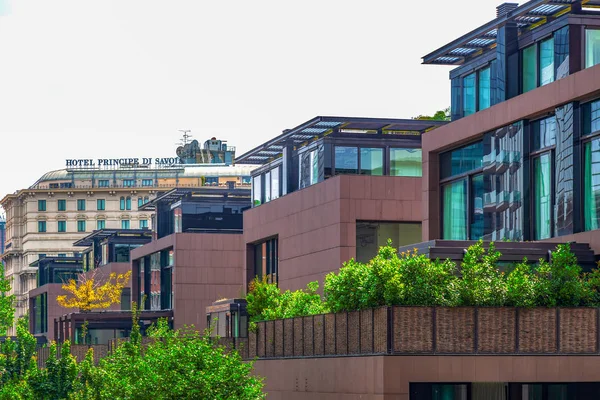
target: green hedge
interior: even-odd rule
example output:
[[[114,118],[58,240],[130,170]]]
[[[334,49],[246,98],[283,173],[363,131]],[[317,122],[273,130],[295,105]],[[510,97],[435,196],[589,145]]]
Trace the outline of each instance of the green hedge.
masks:
[[[256,279],[252,284],[247,297],[249,313],[252,321],[286,318],[330,312],[351,311],[381,306],[397,305],[416,306],[509,306],[513,307],[600,306],[600,272],[597,267],[592,272],[584,274],[568,244],[559,244],[552,253],[551,261],[540,260],[533,264],[526,259],[503,272],[499,267],[500,254],[492,242],[487,250],[480,241],[468,248],[459,268],[455,262],[448,260],[432,260],[415,250],[399,254],[390,242],[379,249],[378,254],[366,264],[351,260],[345,263],[339,271],[328,274],[325,279],[323,298],[317,293],[318,283],[312,281],[307,289],[282,293],[275,284]]]

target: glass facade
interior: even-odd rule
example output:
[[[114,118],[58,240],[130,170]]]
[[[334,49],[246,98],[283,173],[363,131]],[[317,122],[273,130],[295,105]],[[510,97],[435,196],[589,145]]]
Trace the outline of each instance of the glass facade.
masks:
[[[483,110],[491,106],[491,68],[487,67],[479,71],[478,80],[478,109]]]
[[[375,175],[379,176],[383,175],[384,162],[383,157],[383,148],[360,148],[360,173],[364,175]]]
[[[476,113],[476,73],[471,74],[463,78],[463,116],[467,116]]]
[[[421,231],[421,223],[407,223],[391,222],[369,221],[356,221],[356,261],[366,263],[376,256],[378,249],[382,246],[386,246],[388,239],[391,239],[393,247],[398,247],[420,242],[422,241]]]
[[[422,177],[422,149],[410,149],[390,148],[390,175],[395,176]]]
[[[554,44],[554,40],[555,39],[551,38],[544,41],[540,42],[540,61],[539,66],[540,86],[548,84],[555,80],[555,65]]]
[[[440,157],[441,171],[440,171],[442,179],[466,173],[473,170],[483,167],[483,146],[482,142],[477,142],[470,145],[441,154]]]
[[[532,45],[522,50],[522,93],[524,93],[534,89],[537,87],[537,45]]]
[[[353,147],[335,146],[335,170],[336,174],[358,174],[358,147]]]
[[[586,29],[585,34],[585,67],[587,68],[591,67],[600,63],[600,30],[596,29]]]

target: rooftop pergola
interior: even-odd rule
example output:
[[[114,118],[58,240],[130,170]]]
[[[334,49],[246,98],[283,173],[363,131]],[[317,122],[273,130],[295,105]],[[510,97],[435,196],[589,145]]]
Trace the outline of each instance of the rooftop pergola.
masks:
[[[296,146],[313,139],[337,132],[362,133],[371,137],[373,132],[379,134],[401,132],[415,132],[422,133],[446,123],[445,121],[429,120],[405,119],[364,118],[318,116],[292,129],[286,130],[278,136],[236,158],[236,163],[262,165],[282,154],[285,145],[291,142]]]
[[[600,7],[600,0],[532,0],[522,5],[468,33],[423,57],[423,64],[460,65],[472,58],[491,50],[496,46],[498,28],[511,22],[515,23],[520,30],[533,29],[562,15],[581,9],[594,9]]]
[[[123,237],[147,237],[151,238],[152,232],[148,229],[103,229],[101,230],[97,230],[85,237],[77,241],[72,245],[76,246],[89,247],[93,245],[95,241],[100,241],[110,237],[120,236]]]
[[[202,188],[176,188],[159,195],[154,199],[146,203],[139,207],[139,210],[148,211],[155,211],[157,204],[165,202],[164,203],[170,204],[180,200],[186,197],[212,199],[220,197],[224,199],[228,198],[235,199],[250,199],[251,190],[247,188],[218,188],[204,187]]]

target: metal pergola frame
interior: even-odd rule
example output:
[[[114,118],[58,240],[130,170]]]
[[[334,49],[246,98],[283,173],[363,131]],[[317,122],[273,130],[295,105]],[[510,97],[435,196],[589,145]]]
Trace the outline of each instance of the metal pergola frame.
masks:
[[[423,133],[429,130],[447,123],[446,121],[410,119],[374,118],[318,116],[292,129],[285,130],[284,133],[245,153],[235,159],[236,163],[245,164],[263,165],[280,156],[283,152],[284,147],[290,142],[295,146],[340,130],[373,131],[380,133],[387,131],[409,131]],[[363,133],[364,137],[373,137],[373,134]]]
[[[460,65],[479,55],[480,55],[496,47],[497,30],[508,23],[515,23],[520,30],[532,29],[561,16],[581,9],[581,6],[596,8],[600,7],[600,0],[532,0],[506,13],[434,51],[423,57],[423,64]]]

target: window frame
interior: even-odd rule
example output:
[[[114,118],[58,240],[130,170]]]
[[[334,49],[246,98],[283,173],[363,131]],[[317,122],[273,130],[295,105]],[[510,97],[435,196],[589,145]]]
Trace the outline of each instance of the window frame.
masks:
[[[67,225],[67,221],[65,220],[58,220],[57,223],[57,232],[62,233],[66,232]],[[61,228],[61,224],[63,228],[62,230]]]
[[[97,199],[97,211],[105,211],[106,203],[105,199]]]
[[[104,219],[97,219],[96,222],[96,230],[101,230],[106,229],[106,220]],[[101,222],[103,226],[101,227],[100,228],[100,224]]]
[[[588,182],[585,182],[585,146],[590,143],[596,140],[600,140],[600,128],[597,130],[591,130],[591,111],[589,115],[590,119],[590,132],[585,132],[584,130],[586,122],[585,120],[586,116],[585,108],[590,107],[594,103],[598,103],[600,107],[600,97],[581,104],[581,135],[579,143],[580,143],[581,159],[580,166],[581,164],[581,187],[579,191],[579,196],[581,200],[580,215],[579,215],[581,222],[581,232],[588,232],[598,229],[587,229],[586,224],[585,212],[587,199],[585,197],[585,186]],[[596,30],[600,31],[600,27]]]
[[[38,223],[38,227],[37,232],[40,233],[46,233],[47,231],[47,221],[43,220],[39,220]]]
[[[62,211],[66,211],[67,207],[67,203],[66,199],[58,199],[57,202],[57,211],[61,212]],[[63,205],[61,208],[61,204]]]
[[[475,176],[482,175],[485,177],[484,172],[484,166],[459,173],[439,180],[439,211],[440,219],[439,224],[440,232],[440,236],[444,240],[452,240],[443,238],[444,226],[444,187],[458,182],[462,180],[466,180],[466,190],[465,194],[466,204],[466,219],[465,223],[466,229],[466,239],[455,239],[458,240],[478,240],[476,239],[471,239],[474,205],[471,199],[473,194],[473,179]],[[462,149],[483,141],[478,140],[447,151],[446,153]],[[484,227],[484,236],[485,234],[485,225]],[[440,169],[442,166],[440,161],[440,163]]]
[[[78,219],[77,222],[77,232],[82,233],[82,232],[86,232],[87,228],[86,224],[86,220],[82,219]]]
[[[39,200],[38,201],[38,212],[43,212],[47,211],[47,202],[45,199],[41,199]]]
[[[87,203],[86,199],[77,199],[77,211],[86,211],[87,206],[86,201]]]
[[[491,107],[494,105],[492,101],[492,65],[493,61],[490,61],[474,70],[463,74],[457,77],[460,81],[460,96],[461,100],[460,105],[460,114],[463,118],[474,114],[478,112]],[[464,79],[472,75],[476,76],[475,77],[475,109],[474,113],[472,114],[465,114],[464,106],[465,104]],[[481,109],[480,98],[480,76],[482,71],[489,70],[490,72],[490,94],[489,92],[490,103],[489,107]]]
[[[121,229],[130,229],[131,223],[130,219],[121,219]],[[128,226],[125,226],[126,225]]]

